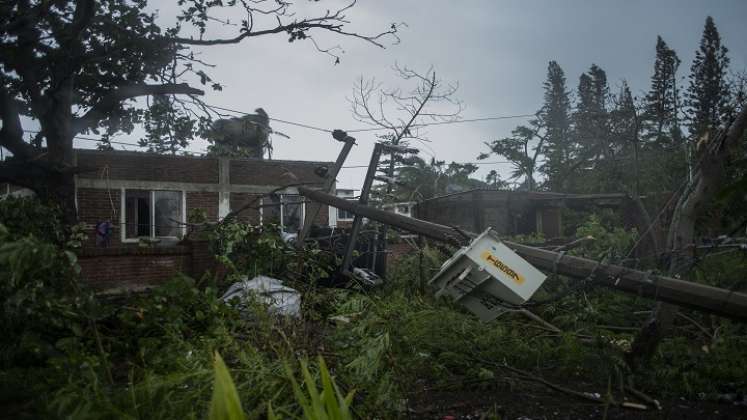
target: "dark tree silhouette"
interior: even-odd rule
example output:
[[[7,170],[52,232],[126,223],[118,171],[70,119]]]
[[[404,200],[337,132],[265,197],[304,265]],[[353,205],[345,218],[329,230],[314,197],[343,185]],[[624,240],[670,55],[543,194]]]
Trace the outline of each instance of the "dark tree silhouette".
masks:
[[[203,91],[185,83],[191,80],[218,91],[222,85],[211,80],[206,71],[211,67],[199,59],[193,50],[195,46],[238,44],[253,38],[278,34],[288,36],[289,42],[310,40],[315,48],[339,61],[338,48],[321,48],[311,36],[320,31],[359,39],[381,48],[385,36],[396,36],[398,25],[394,24],[380,34],[364,35],[351,31],[345,14],[356,2],[336,11],[323,10],[318,16],[303,17],[295,14],[290,2],[207,2],[203,0],[184,0],[179,2],[182,8],[176,27],[163,29],[157,24],[154,15],[144,12],[148,1],[101,0],[21,1],[0,3],[0,144],[14,155],[0,164],[0,180],[31,188],[41,197],[61,204],[68,223],[76,221],[73,174],[87,168],[77,168],[73,161],[73,137],[82,133],[101,133],[104,139],[118,132],[131,132],[135,125],[144,121],[152,139],[170,135],[173,141],[153,147],[158,151],[175,151],[195,135],[207,129],[217,113],[198,100]],[[224,38],[210,38],[211,26],[216,24],[237,32],[235,36]],[[41,128],[30,142],[24,135],[24,125],[30,120]],[[137,105],[135,98],[158,96],[145,111]],[[233,23],[216,18],[215,14],[241,16],[240,23]],[[183,31],[197,32],[197,37],[183,36]]]
[[[678,117],[679,97],[676,76],[681,61],[674,50],[670,48],[662,38],[658,35],[656,47],[656,56],[654,64],[654,72],[651,79],[651,86],[645,97],[645,108],[643,118],[646,122],[647,128],[647,140],[662,148],[678,144],[681,139]]]
[[[547,177],[546,184],[551,191],[563,191],[567,189],[567,170],[574,155],[574,148],[571,135],[571,108],[569,96],[566,86],[566,80],[564,72],[556,61],[550,61],[548,65],[547,78],[544,84],[544,103],[539,115],[546,130],[544,147],[545,163],[540,167],[540,171]]]
[[[487,158],[492,154],[506,158],[513,165],[513,171],[511,175],[511,179],[523,179],[519,189],[533,191],[537,189],[537,183],[535,179],[535,175],[538,169],[538,160],[541,155],[546,136],[542,134],[543,128],[539,119],[533,119],[526,125],[517,126],[512,132],[513,136],[490,141],[484,143],[489,147],[489,152],[480,154],[477,158],[482,160]]]
[[[575,125],[575,136],[580,148],[580,154],[586,159],[598,160],[609,155],[608,130],[608,118],[607,105],[609,94],[606,72],[593,63],[588,72],[581,75],[579,79],[577,111],[574,115]]]
[[[696,52],[691,69],[689,86],[686,93],[686,103],[690,133],[693,139],[699,139],[706,135],[712,134],[727,118],[730,110],[730,90],[726,78],[729,64],[728,51],[726,47],[721,44],[721,39],[712,17],[708,16],[706,20],[704,29],[699,48]]]

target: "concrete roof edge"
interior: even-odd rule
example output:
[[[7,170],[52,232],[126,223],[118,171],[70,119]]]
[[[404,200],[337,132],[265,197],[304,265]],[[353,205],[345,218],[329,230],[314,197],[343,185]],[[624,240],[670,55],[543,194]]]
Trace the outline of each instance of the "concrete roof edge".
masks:
[[[116,150],[110,151],[91,149],[85,149],[77,148],[74,149],[75,153],[107,155],[118,155],[141,156],[152,156],[170,158],[197,159],[219,159],[219,157],[213,156],[177,155],[172,155],[141,151],[134,151],[130,150],[124,151]],[[242,161],[268,163],[304,164],[316,164],[314,165],[324,164],[329,165],[335,162],[295,160],[289,160],[246,158],[228,158],[232,161]]]

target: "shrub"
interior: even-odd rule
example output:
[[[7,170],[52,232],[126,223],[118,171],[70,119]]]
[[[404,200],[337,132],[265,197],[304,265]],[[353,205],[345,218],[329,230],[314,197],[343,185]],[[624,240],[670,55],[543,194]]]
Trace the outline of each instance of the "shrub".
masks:
[[[6,226],[6,240],[14,240],[29,236],[33,236],[43,241],[59,244],[63,243],[65,238],[64,231],[61,221],[61,213],[58,207],[45,205],[36,198],[24,197],[8,197],[0,200],[0,223]]]

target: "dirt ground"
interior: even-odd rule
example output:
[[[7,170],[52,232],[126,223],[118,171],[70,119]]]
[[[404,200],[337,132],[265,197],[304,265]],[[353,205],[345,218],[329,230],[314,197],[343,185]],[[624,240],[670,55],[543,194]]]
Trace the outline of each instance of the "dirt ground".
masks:
[[[499,388],[469,391],[430,391],[424,390],[415,394],[410,401],[409,417],[415,419],[474,420],[484,418],[495,418],[517,420],[553,420],[600,419],[605,418],[605,409],[603,405],[533,385],[523,385],[512,390]],[[712,419],[716,420],[747,419],[747,406],[703,401],[670,400],[661,402],[662,410],[638,410],[609,407],[606,418],[612,420],[647,420],[652,419],[693,420]],[[632,402],[641,402],[632,398]]]

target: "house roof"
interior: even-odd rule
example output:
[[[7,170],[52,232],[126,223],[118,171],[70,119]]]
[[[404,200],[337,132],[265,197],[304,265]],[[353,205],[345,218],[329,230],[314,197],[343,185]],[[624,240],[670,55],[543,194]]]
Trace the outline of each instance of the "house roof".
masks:
[[[174,155],[143,151],[106,150],[86,149],[75,149],[76,154],[87,154],[105,156],[147,156],[151,157],[155,156],[167,158],[176,158],[202,160],[211,159],[220,159],[220,157],[203,155],[198,156],[192,155]],[[232,158],[226,158],[235,161],[248,161],[269,163],[273,162],[281,164],[302,164],[325,165],[331,165],[335,162],[327,161],[286,160],[270,159],[246,158]]]

